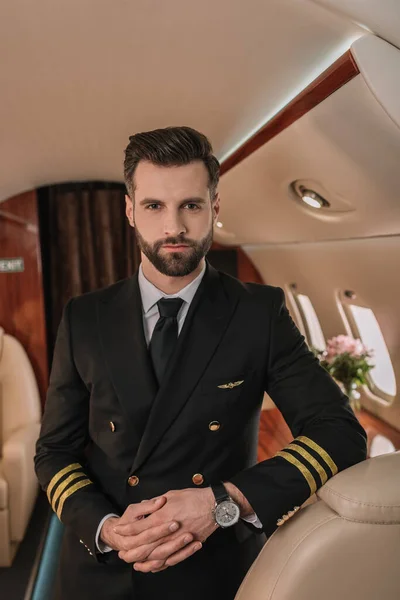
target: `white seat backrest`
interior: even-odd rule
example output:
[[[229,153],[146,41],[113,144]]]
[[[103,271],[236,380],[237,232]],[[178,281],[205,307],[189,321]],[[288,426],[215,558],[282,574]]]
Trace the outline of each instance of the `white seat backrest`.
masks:
[[[12,336],[6,334],[0,326],[0,448],[12,432],[27,424],[35,422],[39,423],[41,418],[41,409],[39,392],[34,372],[26,352],[18,340]]]
[[[380,434],[376,434],[371,443],[370,448],[369,454],[371,458],[377,456],[390,453],[395,451],[395,447],[391,441],[387,438]]]

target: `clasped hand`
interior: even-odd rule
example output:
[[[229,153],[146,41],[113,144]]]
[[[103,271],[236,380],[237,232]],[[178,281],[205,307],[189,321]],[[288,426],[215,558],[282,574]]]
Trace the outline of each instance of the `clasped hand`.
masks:
[[[215,531],[217,526],[212,515],[212,510],[214,506],[214,497],[211,488],[174,490],[156,498],[129,505],[121,518],[110,518],[104,523],[101,533],[101,539],[112,548],[117,551],[120,558],[129,563],[134,563],[134,569],[143,572],[158,572],[181,562],[202,548],[202,543]]]

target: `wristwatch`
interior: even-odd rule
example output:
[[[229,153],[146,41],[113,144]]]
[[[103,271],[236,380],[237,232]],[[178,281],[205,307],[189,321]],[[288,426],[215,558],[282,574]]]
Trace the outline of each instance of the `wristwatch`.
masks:
[[[222,482],[210,485],[215,497],[215,506],[213,512],[216,523],[222,528],[226,528],[238,523],[240,516],[240,506],[231,498]]]

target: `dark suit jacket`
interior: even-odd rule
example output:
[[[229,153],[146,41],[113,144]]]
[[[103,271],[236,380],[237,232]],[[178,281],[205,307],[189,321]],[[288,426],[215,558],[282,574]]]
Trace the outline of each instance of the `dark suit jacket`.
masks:
[[[301,504],[334,473],[366,458],[365,434],[348,405],[347,398],[314,357],[288,313],[282,289],[266,285],[245,284],[209,266],[188,312],[168,374],[158,390],[144,339],[140,293],[137,276],[74,299],[66,305],[57,338],[45,412],[35,460],[37,475],[65,529],[58,585],[59,599],[151,599],[166,594],[175,600],[208,598],[231,600],[266,538],[274,531],[282,516]],[[195,487],[192,476],[202,474],[202,487],[219,480],[232,481],[245,495],[264,525],[261,531],[241,521],[230,529],[218,529],[192,558],[159,573],[142,575],[120,560],[115,552],[99,556],[95,546],[95,534],[101,518],[109,512],[122,513],[128,505],[172,490]],[[256,465],[259,419],[264,390],[274,399],[297,441],[275,457]],[[221,427],[214,432],[208,424],[217,420]],[[128,485],[128,477],[137,476],[137,486]]]

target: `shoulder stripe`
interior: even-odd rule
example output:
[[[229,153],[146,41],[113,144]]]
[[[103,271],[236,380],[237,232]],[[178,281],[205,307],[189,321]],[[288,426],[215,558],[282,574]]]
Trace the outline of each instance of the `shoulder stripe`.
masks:
[[[301,442],[308,446],[316,452],[325,462],[329,467],[334,476],[338,471],[338,467],[327,452],[320,446],[308,437],[304,436],[300,436],[295,439]]]
[[[62,469],[54,475],[49,484],[47,488],[47,496],[50,503],[51,503],[51,500],[50,495],[54,487],[61,478],[66,474],[70,472],[78,469],[83,467],[78,463],[73,463]]]
[[[289,453],[284,450],[279,452],[274,456],[279,456],[285,459],[299,470],[302,474],[306,480],[310,488],[311,495],[315,493],[317,489],[317,486],[314,478],[309,470],[296,458]]]

